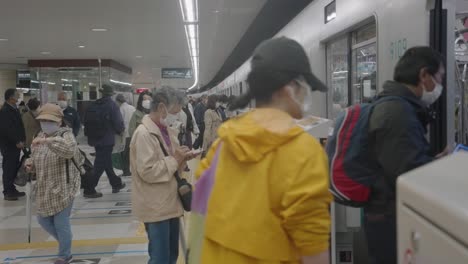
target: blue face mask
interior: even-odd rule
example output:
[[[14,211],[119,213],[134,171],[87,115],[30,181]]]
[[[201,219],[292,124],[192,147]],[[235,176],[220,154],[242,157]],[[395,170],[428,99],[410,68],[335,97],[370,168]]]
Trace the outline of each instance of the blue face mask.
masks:
[[[40,122],[41,128],[44,133],[49,136],[52,135],[57,132],[60,128],[60,124],[59,124],[55,122]]]

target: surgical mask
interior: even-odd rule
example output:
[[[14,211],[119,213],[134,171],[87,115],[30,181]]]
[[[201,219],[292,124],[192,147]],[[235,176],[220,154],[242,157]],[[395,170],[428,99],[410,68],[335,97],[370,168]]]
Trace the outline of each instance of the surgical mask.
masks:
[[[440,84],[434,79],[433,80],[433,81],[435,84],[436,85],[433,91],[431,92],[426,91],[426,87],[423,87],[423,94],[421,98],[422,101],[428,106],[434,103],[441,95],[443,90],[443,86]]]
[[[67,108],[68,106],[68,102],[66,101],[58,101],[58,103],[59,107],[63,110]]]
[[[142,105],[142,107],[148,110],[150,110],[151,106],[151,100],[143,100]]]
[[[305,89],[306,94],[305,94],[304,98],[301,103],[299,99],[297,97],[294,91],[294,88],[290,86],[290,88],[291,98],[298,104],[302,111],[302,114],[310,114],[312,110],[312,93],[309,85],[303,81],[301,80],[294,80],[300,85],[300,89]]]
[[[60,125],[58,123],[54,122],[40,122],[41,128],[43,132],[47,135],[52,135],[57,132],[60,128]]]

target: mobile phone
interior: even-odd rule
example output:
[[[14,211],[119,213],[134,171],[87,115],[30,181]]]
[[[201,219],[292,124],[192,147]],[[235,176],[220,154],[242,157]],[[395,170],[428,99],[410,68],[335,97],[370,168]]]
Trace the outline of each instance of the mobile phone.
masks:
[[[454,151],[453,151],[454,153],[459,152],[468,152],[468,146],[466,146],[462,144],[458,144]]]
[[[195,151],[195,149],[191,151],[193,153],[191,154],[197,155],[201,154],[203,150],[201,149],[196,149]]]

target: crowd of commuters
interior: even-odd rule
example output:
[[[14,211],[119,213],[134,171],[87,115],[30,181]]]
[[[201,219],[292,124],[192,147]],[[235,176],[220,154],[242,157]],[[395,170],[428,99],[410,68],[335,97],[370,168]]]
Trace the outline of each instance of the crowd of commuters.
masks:
[[[326,92],[326,86],[313,75],[306,53],[300,44],[288,38],[277,38],[263,42],[254,52],[248,77],[249,91],[238,98],[230,98],[224,95],[202,95],[196,99],[168,86],[141,93],[134,108],[122,94],[115,96],[114,87],[105,83],[100,91],[103,96],[89,106],[83,118],[84,132],[90,146],[95,147],[94,173],[82,180],[80,166],[85,158],[78,148],[77,137],[82,126],[78,112],[71,106],[65,92],[58,94],[56,104],[43,104],[35,97],[20,107],[20,95],[16,89],[8,89],[4,96],[5,102],[0,111],[0,147],[3,160],[3,192],[5,201],[15,201],[26,194],[16,189],[14,182],[20,163],[21,153],[28,156],[24,166],[37,179],[35,196],[39,224],[60,243],[57,264],[66,264],[72,261],[70,214],[75,197],[82,183],[85,198],[98,198],[103,196],[96,188],[102,173],[106,172],[113,193],[119,193],[126,185],[115,172],[112,163],[112,152],[118,136],[125,138],[125,147],[121,154],[123,163],[123,176],[132,176],[132,212],[145,226],[149,242],[149,264],[175,264],[179,256],[180,217],[185,214],[179,195],[179,174],[188,170],[187,162],[202,155],[201,163],[195,173],[198,182],[194,192],[194,202],[190,232],[190,263],[271,263],[290,263],[319,264],[329,263],[330,231],[331,220],[329,210],[332,197],[329,191],[329,162],[320,143],[297,125],[295,120],[302,118],[310,108],[312,91]],[[426,135],[431,118],[427,108],[440,97],[445,70],[442,56],[427,46],[408,49],[396,65],[393,80],[385,82],[375,102],[375,108],[369,120],[369,130],[360,132],[369,134],[371,155],[368,162],[378,162],[380,180],[372,188],[371,203],[363,208],[363,221],[372,264],[396,264],[396,179],[402,174],[446,155],[448,151],[435,155],[430,150]],[[235,118],[233,111],[247,107],[253,99],[257,108]],[[380,99],[389,96],[401,98],[378,103]]]

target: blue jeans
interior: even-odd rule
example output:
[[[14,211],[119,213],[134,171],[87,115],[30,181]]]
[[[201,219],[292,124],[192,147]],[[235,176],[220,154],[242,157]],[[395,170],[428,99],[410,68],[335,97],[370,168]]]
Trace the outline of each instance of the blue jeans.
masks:
[[[145,223],[145,226],[149,241],[148,250],[150,258],[147,264],[176,264],[178,258],[179,244],[179,218],[174,218],[159,222],[151,223]]]
[[[71,256],[72,238],[72,234],[70,220],[70,216],[72,208],[73,202],[71,202],[70,205],[60,212],[55,215],[47,217],[43,217],[39,216],[37,218],[39,223],[42,227],[45,230],[59,242],[59,250],[58,257],[65,259]]]

